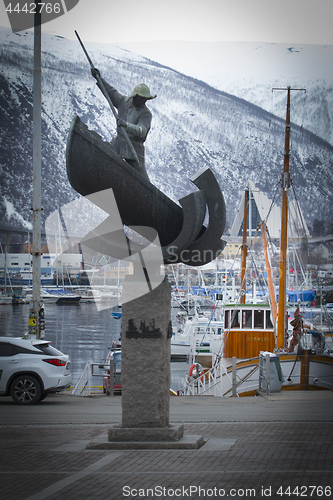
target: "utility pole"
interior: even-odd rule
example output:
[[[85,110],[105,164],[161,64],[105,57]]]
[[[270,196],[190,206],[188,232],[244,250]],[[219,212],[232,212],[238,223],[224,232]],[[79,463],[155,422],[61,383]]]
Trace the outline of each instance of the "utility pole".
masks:
[[[32,255],[33,271],[33,282],[32,305],[29,312],[29,334],[36,335],[36,339],[41,337],[41,327],[43,323],[40,320],[42,305],[40,300],[41,284],[41,187],[41,13],[39,7],[38,3],[34,17],[34,61],[33,84],[33,203],[32,207],[33,215],[33,242],[31,251]]]
[[[290,148],[290,98],[291,90],[298,90],[307,91],[304,89],[293,89],[289,86],[286,88],[273,88],[272,91],[277,90],[282,90],[287,91],[287,105],[286,114],[285,137],[284,164],[281,182],[282,186],[282,203],[281,226],[280,255],[279,288],[278,315],[277,342],[277,349],[283,349],[285,345],[286,306],[286,285],[287,263],[287,247],[288,237],[287,233],[288,219],[288,190],[290,186],[290,174],[289,170]]]

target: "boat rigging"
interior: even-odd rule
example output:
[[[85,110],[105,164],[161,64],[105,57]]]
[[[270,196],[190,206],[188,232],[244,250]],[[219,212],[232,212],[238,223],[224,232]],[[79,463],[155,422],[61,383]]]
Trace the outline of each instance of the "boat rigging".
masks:
[[[286,282],[287,260],[287,245],[288,239],[287,235],[288,217],[288,190],[290,186],[290,173],[289,169],[290,151],[290,97],[291,91],[306,91],[306,89],[291,88],[289,85],[287,88],[273,88],[272,91],[277,90],[282,90],[287,91],[287,105],[286,114],[285,137],[284,164],[281,182],[282,186],[282,204],[281,227],[280,256],[279,290],[278,316],[277,339],[277,349],[283,349],[285,345],[286,307]]]

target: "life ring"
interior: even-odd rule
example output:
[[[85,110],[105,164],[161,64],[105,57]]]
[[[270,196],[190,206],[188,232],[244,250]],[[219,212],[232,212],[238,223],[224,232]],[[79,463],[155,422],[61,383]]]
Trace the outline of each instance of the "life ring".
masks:
[[[196,370],[197,365],[198,364],[194,363],[190,366],[189,372],[189,376],[193,376],[193,372],[195,368]]]
[[[189,376],[194,378],[195,379],[200,378],[201,382],[203,381],[204,373],[203,367],[198,363],[193,363],[190,367],[189,372]]]

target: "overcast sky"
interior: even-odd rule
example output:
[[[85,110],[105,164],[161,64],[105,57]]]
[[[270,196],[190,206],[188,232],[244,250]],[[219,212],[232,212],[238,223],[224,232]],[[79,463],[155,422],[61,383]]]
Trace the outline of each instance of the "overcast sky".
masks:
[[[242,41],[329,44],[333,44],[333,0],[80,0],[78,5],[61,17],[44,25],[42,29],[44,33],[57,34],[71,39],[75,39],[74,30],[78,31],[83,40],[94,42],[121,44],[121,42],[136,42],[161,40],[194,41]],[[0,0],[0,25],[10,28],[3,1]]]

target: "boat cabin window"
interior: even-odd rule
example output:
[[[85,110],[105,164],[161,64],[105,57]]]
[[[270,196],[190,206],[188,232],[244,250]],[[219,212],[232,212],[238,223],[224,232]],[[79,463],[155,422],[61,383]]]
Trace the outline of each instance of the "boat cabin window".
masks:
[[[246,311],[242,311],[242,328],[252,328],[252,310],[244,310]]]
[[[241,308],[241,310],[225,310],[224,317],[224,321],[225,329],[231,328],[238,329],[236,328],[247,329],[263,329],[265,328],[272,329],[273,327],[271,316],[271,311],[254,307],[250,309],[245,308]]]
[[[273,324],[271,318],[271,311],[266,311],[266,328],[273,328]]]
[[[254,310],[254,328],[256,328],[260,329],[264,328],[264,311],[260,310]]]
[[[231,319],[232,323],[231,324],[231,328],[240,328],[240,311],[236,310],[237,311],[231,311]]]
[[[229,323],[230,311],[228,310],[225,311],[225,315],[224,320],[225,318],[224,328],[227,329],[229,328]]]
[[[222,327],[218,327],[216,326],[208,329],[208,333],[214,335],[220,335],[224,332],[223,331]]]
[[[221,327],[196,327],[193,329],[196,334],[209,335],[222,335],[223,331],[222,325]]]

